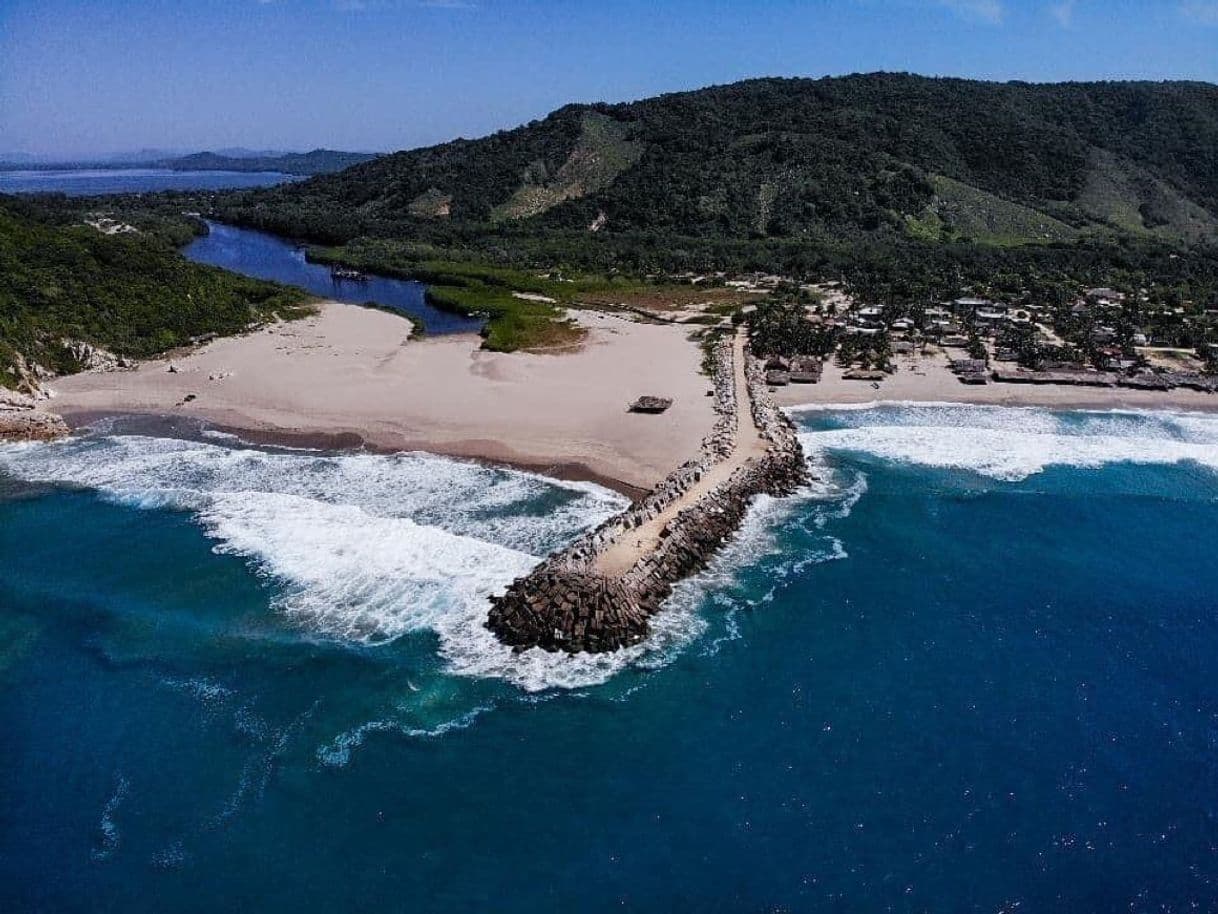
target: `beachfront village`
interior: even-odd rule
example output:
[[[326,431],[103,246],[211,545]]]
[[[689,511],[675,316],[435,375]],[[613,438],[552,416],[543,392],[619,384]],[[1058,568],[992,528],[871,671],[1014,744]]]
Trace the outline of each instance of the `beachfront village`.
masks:
[[[883,306],[852,295],[841,283],[800,284],[772,275],[725,280],[736,289],[758,295],[757,303],[743,309],[751,328],[754,349],[767,357],[767,377],[771,387],[818,383],[826,366],[834,366],[842,379],[879,385],[898,370],[937,363],[946,365],[962,385],[1041,384],[1157,390],[1182,389],[1218,393],[1218,304],[1165,299],[1144,289],[1084,288],[1051,305],[1034,303],[1028,294],[1000,298],[971,293],[940,302]]]

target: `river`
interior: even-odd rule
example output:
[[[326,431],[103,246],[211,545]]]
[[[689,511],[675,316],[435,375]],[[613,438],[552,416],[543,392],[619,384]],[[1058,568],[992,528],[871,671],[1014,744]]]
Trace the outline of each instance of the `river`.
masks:
[[[423,325],[428,334],[479,332],[481,321],[437,309],[426,301],[424,284],[417,282],[371,275],[364,281],[335,279],[329,266],[307,262],[304,247],[276,235],[209,221],[209,233],[198,238],[183,250],[184,256],[196,262],[217,266],[252,277],[293,285],[328,299],[355,304],[375,304],[401,312]]]

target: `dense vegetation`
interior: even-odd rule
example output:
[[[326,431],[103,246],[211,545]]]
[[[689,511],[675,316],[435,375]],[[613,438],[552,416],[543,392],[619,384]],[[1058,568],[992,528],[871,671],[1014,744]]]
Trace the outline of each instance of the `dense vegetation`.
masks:
[[[32,199],[0,196],[0,386],[18,386],[32,363],[62,374],[80,369],[78,357],[64,342],[80,341],[109,350],[119,356],[142,357],[157,354],[206,333],[236,333],[257,322],[306,313],[305,293],[188,262],[176,251],[181,225],[150,218],[142,231],[109,235],[81,223],[75,206],[62,198]]]
[[[487,137],[390,155],[297,185],[232,196],[224,205],[229,215],[288,234],[338,243],[369,234],[528,255],[536,238],[575,232],[586,250],[612,246],[612,236],[657,234],[702,240],[789,239],[811,244],[844,237],[1013,244],[1071,240],[1080,235],[1135,233],[1179,242],[1218,238],[1218,87],[1193,83],[1000,84],[882,74],[818,80],[763,79],[618,105],[566,106],[543,120]],[[510,210],[515,226],[494,232],[508,204],[524,197],[535,204]]]
[[[487,320],[483,333],[486,348],[497,351],[511,351],[521,348],[550,348],[571,344],[582,334],[564,315],[564,306],[576,305],[588,296],[620,300],[647,288],[643,283],[622,277],[613,278],[594,275],[560,275],[534,272],[467,260],[440,260],[428,255],[432,252],[389,240],[363,239],[338,248],[310,248],[309,257],[316,262],[342,264],[428,283],[427,297],[434,306],[461,314],[486,316]]]
[[[164,198],[165,211],[198,210],[226,220],[326,245],[326,258],[430,281],[437,304],[491,314],[487,345],[508,349],[561,338],[554,308],[513,298],[511,291],[537,292],[533,278],[557,269],[566,276],[645,277],[655,274],[772,271],[799,279],[844,279],[856,295],[883,304],[924,304],[972,291],[1060,300],[1087,285],[1154,286],[1181,300],[1212,305],[1218,285],[1218,87],[1197,83],[998,84],[889,73],[819,80],[761,79],[623,104],[571,105],[514,130],[376,158],[339,172],[276,188]],[[570,286],[541,293],[565,302],[572,298]]]

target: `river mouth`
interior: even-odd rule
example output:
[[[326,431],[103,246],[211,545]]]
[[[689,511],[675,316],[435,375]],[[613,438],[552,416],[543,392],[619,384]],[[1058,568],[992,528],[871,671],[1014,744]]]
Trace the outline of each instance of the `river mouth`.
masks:
[[[308,262],[304,246],[273,234],[208,220],[209,233],[196,239],[183,249],[182,254],[193,262],[220,267],[249,277],[292,285],[329,300],[351,304],[377,306],[403,314],[431,335],[478,333],[482,327],[483,321],[438,309],[427,300],[424,283],[369,274],[360,280],[340,278],[332,274],[330,266]]]

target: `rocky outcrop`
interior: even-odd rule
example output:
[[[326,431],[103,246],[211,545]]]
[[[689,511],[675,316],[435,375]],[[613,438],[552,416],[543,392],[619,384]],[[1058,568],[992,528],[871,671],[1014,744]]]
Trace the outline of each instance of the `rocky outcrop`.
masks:
[[[118,356],[107,350],[83,341],[64,338],[61,343],[81,371],[109,371],[128,370],[135,367],[135,363],[131,360]]]
[[[39,398],[24,392],[0,388],[0,442],[53,440],[68,435],[70,431],[63,419],[56,414],[37,409]]]
[[[58,415],[34,409],[7,407],[0,404],[0,442],[29,441],[47,441],[57,439],[68,435],[70,431],[63,419]]]
[[[723,340],[716,354],[715,389],[717,423],[704,442],[699,457],[682,465],[637,503],[542,562],[531,573],[513,582],[504,595],[493,600],[487,625],[505,643],[521,649],[537,646],[549,650],[600,652],[619,649],[646,639],[650,620],[679,581],[704,567],[738,528],[753,498],[758,494],[787,495],[807,481],[806,463],[794,430],[786,416],[775,407],[766,388],[764,367],[751,358],[746,366],[751,417],[769,446],[763,456],[742,465],[725,481],[673,517],[662,530],[658,544],[623,575],[609,578],[594,567],[599,554],[628,532],[653,520],[701,479],[711,466],[730,455],[735,447],[738,412],[731,341]]]

